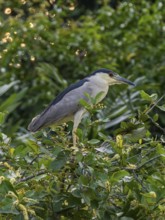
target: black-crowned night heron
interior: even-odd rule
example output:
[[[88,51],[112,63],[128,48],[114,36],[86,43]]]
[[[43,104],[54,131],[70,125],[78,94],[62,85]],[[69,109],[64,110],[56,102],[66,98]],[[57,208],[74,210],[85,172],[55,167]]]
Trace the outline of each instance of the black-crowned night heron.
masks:
[[[77,138],[76,131],[81,120],[86,110],[80,103],[80,100],[84,99],[86,102],[90,103],[90,98],[85,94],[89,94],[90,97],[95,98],[98,93],[102,94],[101,95],[98,101],[98,103],[103,100],[107,93],[110,85],[125,83],[127,84],[134,85],[131,81],[121,77],[113,71],[106,69],[99,69],[87,77],[81,80],[76,83],[71,85],[58,95],[42,113],[33,118],[31,122],[28,127],[28,130],[35,132],[42,128],[47,127],[53,125],[58,125],[68,121],[73,121],[74,122],[72,134],[73,136],[73,144],[75,147]]]

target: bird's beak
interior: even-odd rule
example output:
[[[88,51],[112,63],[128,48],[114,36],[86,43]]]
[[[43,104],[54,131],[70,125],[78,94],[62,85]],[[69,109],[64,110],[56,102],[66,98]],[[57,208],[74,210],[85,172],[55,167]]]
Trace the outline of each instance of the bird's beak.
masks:
[[[136,85],[132,82],[124,78],[119,76],[120,75],[118,75],[114,77],[116,81],[118,81],[120,83],[124,83],[134,86]]]

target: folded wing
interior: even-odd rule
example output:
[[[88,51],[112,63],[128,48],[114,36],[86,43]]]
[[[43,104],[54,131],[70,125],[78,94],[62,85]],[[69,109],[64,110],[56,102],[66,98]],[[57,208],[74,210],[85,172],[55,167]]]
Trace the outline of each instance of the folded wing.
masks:
[[[90,95],[92,91],[91,91],[88,80],[82,80],[77,83],[72,85],[62,92],[40,115],[38,115],[34,118],[32,120],[27,129],[33,132],[34,132],[41,129],[41,128],[46,127],[53,124],[60,124],[60,122],[69,121],[67,120],[72,120],[72,119],[74,115],[78,110],[82,108],[82,107],[79,103],[81,98],[87,100],[85,93],[87,93]]]

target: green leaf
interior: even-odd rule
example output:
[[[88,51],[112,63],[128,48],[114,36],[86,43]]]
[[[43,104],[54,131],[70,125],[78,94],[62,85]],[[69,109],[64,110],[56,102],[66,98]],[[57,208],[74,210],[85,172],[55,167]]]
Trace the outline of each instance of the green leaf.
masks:
[[[37,154],[38,154],[40,150],[39,151],[40,147],[39,146],[36,142],[32,140],[28,140],[28,145],[33,151],[34,152]]]
[[[157,114],[156,113],[153,117],[153,119],[155,122],[158,121],[159,115]]]
[[[95,103],[97,103],[101,101],[104,94],[104,92],[99,92],[94,99],[95,101]]]
[[[0,87],[0,96],[1,96],[5,93],[12,87],[18,83],[18,81],[14,81],[8,84],[6,84]]]
[[[110,179],[111,183],[114,183],[119,181],[126,176],[129,176],[129,173],[127,171],[123,170],[119,171],[118,171],[114,173],[113,173]]]
[[[96,139],[90,139],[92,140],[88,141],[89,144],[94,145],[100,142],[100,140]]]
[[[140,90],[140,94],[142,98],[143,99],[147,101],[151,102],[152,100],[151,96],[142,90],[141,92]]]
[[[89,205],[91,200],[96,199],[96,192],[91,188],[85,188],[83,192],[82,191],[81,195],[85,202]]]
[[[160,110],[165,111],[165,104],[161,105],[163,106],[157,106]]]
[[[18,93],[15,93],[10,96],[10,97],[6,99],[7,100],[3,102],[0,107],[0,111],[6,111],[10,113],[10,112],[14,111],[15,108],[17,108],[17,106],[21,103],[19,102],[25,94],[27,90],[27,88],[25,88],[25,89]]]
[[[156,93],[150,95],[143,91],[143,90],[139,92],[141,93],[140,94],[143,99],[150,102],[155,102],[157,100],[158,96]]]
[[[7,194],[10,190],[11,191],[15,194],[17,195],[17,193],[13,186],[10,182],[11,181],[9,181],[5,179],[5,180],[2,181],[0,185],[0,192],[1,196],[3,193],[4,197],[6,193]]]
[[[15,208],[13,199],[11,198],[5,197],[1,200],[0,205],[0,213],[5,214],[9,214],[18,215],[19,213],[19,211]]]
[[[87,109],[91,107],[90,106],[89,103],[85,100],[84,99],[80,99],[79,104],[80,102],[80,106],[81,105]]]
[[[136,142],[140,139],[145,137],[146,135],[147,130],[146,129],[145,127],[140,127],[142,128],[138,128],[135,130],[133,130],[129,133],[124,135],[124,139],[131,142]]]
[[[110,146],[109,145],[109,144],[106,145],[105,143],[105,145],[97,148],[95,148],[95,150],[103,153],[110,154],[114,154],[114,152]]]
[[[158,98],[158,94],[154,93],[155,94],[151,94],[150,97],[151,97],[153,102],[157,100]]]
[[[0,124],[3,124],[4,123],[6,114],[4,112],[0,112]]]
[[[21,145],[16,146],[14,152],[14,156],[17,157],[22,157],[22,158],[27,155],[28,151],[29,153],[29,149],[25,144],[21,144]]]
[[[83,175],[79,177],[79,184],[84,185],[88,185],[89,183],[89,177]]]
[[[60,152],[56,158],[51,162],[49,168],[53,170],[53,171],[57,171],[61,169],[66,163],[68,158],[68,156],[66,152]]]
[[[62,148],[58,146],[56,146],[53,150],[52,152],[54,156],[57,156],[62,150]],[[52,141],[51,144],[53,144]]]

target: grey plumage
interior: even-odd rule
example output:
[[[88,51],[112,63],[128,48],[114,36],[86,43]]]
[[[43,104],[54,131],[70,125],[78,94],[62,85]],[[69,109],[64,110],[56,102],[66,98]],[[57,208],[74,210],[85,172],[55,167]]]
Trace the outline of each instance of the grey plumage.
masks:
[[[79,102],[81,98],[82,99],[87,100],[87,98],[85,95],[84,91],[90,95],[92,91],[91,88],[86,85],[85,84],[89,83],[87,79],[84,82],[80,81],[78,83],[74,84],[67,88],[68,92],[65,90],[57,96],[57,97],[40,115],[36,116],[28,126],[28,130],[35,132],[40,129],[44,127],[46,127],[53,124],[61,124],[62,122],[66,122],[72,120],[73,120],[73,116],[76,112],[82,108]],[[76,100],[74,95],[75,91],[74,91],[76,88],[76,96],[77,94]],[[81,87],[82,83],[84,84],[84,87]],[[68,89],[72,89],[70,90],[68,90]]]
[[[72,132],[73,136],[73,145],[75,145],[77,137],[76,134],[76,130],[86,110],[80,104],[80,100],[83,99],[89,102],[89,100],[86,95],[87,94],[93,98],[99,93],[101,93],[100,100],[96,100],[99,102],[105,97],[108,91],[110,85],[125,83],[127,84],[134,85],[132,82],[107,69],[101,69],[92,73],[92,74],[67,88],[54,99],[52,103],[40,114],[33,118],[31,122],[28,127],[28,130],[35,132],[42,128],[47,127],[51,125],[56,125],[72,120],[74,121],[73,130]]]

